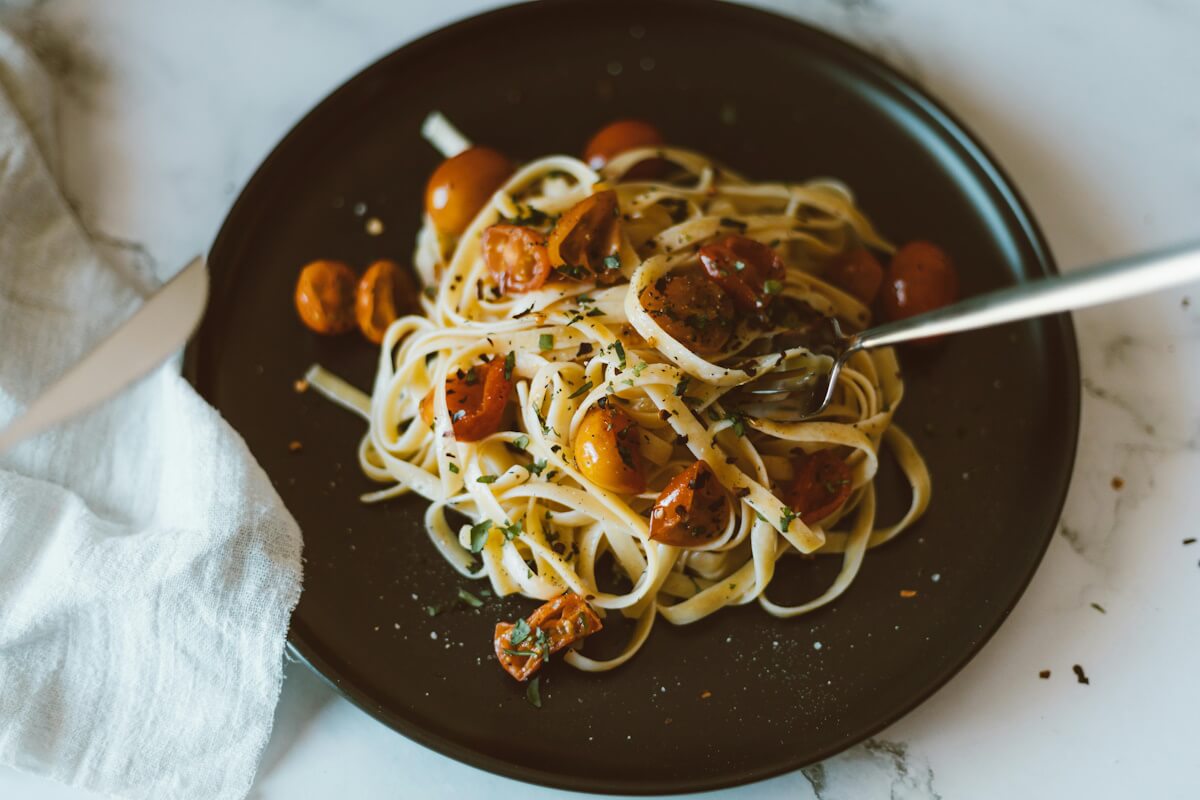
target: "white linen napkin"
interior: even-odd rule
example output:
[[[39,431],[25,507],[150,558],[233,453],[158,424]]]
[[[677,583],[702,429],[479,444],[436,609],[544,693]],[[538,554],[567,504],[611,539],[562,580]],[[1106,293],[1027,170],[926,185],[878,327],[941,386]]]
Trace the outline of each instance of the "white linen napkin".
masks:
[[[247,793],[272,723],[282,675],[282,648],[290,614],[300,594],[300,531],[238,435],[179,376],[176,363],[165,366],[101,408],[0,455],[0,761],[110,795],[134,798],[242,798]],[[39,66],[11,36],[0,30],[0,426],[7,422],[139,304],[141,297],[131,281],[99,256],[57,189],[46,155],[51,141],[50,86]]]

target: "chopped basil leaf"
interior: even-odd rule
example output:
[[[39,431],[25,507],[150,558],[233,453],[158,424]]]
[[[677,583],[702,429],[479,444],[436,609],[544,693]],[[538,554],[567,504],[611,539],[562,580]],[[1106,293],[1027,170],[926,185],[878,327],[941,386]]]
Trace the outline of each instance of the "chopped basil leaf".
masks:
[[[619,359],[619,368],[623,370],[626,366],[626,354],[622,343],[619,339],[614,342],[614,347]]]
[[[649,365],[645,362],[641,362],[634,366],[633,370],[635,377],[640,376],[641,372]]]
[[[690,376],[682,376],[676,385],[674,391],[674,395],[681,398],[686,392],[690,383]]]
[[[513,445],[521,450],[525,450],[530,442],[529,438],[526,434],[521,434],[514,440]]]
[[[511,380],[513,371],[515,364],[515,352],[510,351],[505,357],[504,368],[504,376],[505,380]]]
[[[429,617],[433,617],[440,613],[441,609],[437,606],[430,605],[425,607],[425,611]]]
[[[539,349],[545,351],[553,349],[554,345],[554,336],[551,334],[541,334],[539,337]]]
[[[746,432],[745,424],[743,416],[737,412],[732,412],[726,415],[725,419],[732,422],[732,428],[735,434],[739,437],[744,437]]]
[[[462,588],[458,588],[458,599],[461,601],[474,608],[479,608],[484,605],[483,601],[470,592]]]
[[[457,465],[453,463],[449,463],[448,468],[451,473],[459,473],[460,469]]]
[[[531,632],[531,629],[527,621],[523,618],[519,618],[515,624],[510,634],[509,639],[510,643],[514,646],[518,646],[527,639]]]
[[[543,459],[536,461],[531,465],[528,468],[531,473],[535,475],[540,475],[547,466],[547,461]]]
[[[592,308],[587,312],[585,316],[590,317],[603,316],[605,312],[598,308]]]
[[[477,478],[477,483],[490,484],[497,480],[497,475],[482,475]]]
[[[490,519],[486,519],[470,528],[470,551],[476,554],[480,552],[483,548],[491,528],[492,524]]]
[[[764,293],[770,295],[779,293],[782,290],[783,286],[782,282],[775,280],[766,280],[763,285],[763,289]]]
[[[436,298],[437,292],[436,287],[432,286],[426,286],[423,290],[425,296],[431,299]]]
[[[540,709],[542,705],[539,686],[540,676],[534,678],[529,684],[526,693],[526,700],[533,706]]]
[[[475,367],[470,367],[465,374],[465,382],[469,385],[477,384],[479,379]]]
[[[605,256],[603,260],[604,266],[608,269],[619,269],[621,265],[621,262],[619,257],[615,255]]]
[[[538,655],[536,652],[511,649],[507,648],[502,648],[503,652],[508,655],[517,657],[534,658]]]
[[[568,399],[573,399],[590,391],[593,387],[593,381],[588,380],[568,396]]]
[[[523,521],[518,521],[518,522],[501,527],[507,541],[511,541],[523,532]]]

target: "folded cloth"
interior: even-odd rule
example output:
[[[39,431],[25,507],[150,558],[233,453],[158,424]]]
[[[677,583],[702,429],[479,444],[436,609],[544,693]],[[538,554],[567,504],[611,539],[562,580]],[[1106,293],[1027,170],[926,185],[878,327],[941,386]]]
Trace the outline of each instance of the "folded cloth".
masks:
[[[300,531],[241,439],[169,364],[93,412],[0,454],[0,761],[105,794],[141,798],[240,798],[246,795],[271,727],[280,689],[285,632],[301,588]],[[49,83],[34,60],[11,36],[0,30],[0,427],[9,421],[142,301],[134,282],[100,257],[59,193],[47,157],[52,140]]]

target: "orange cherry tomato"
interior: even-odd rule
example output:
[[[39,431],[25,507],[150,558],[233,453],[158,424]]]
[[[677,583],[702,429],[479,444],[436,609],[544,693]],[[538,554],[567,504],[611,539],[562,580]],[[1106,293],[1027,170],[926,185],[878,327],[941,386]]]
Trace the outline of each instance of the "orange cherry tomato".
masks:
[[[298,278],[294,294],[294,302],[301,321],[309,328],[319,334],[342,334],[355,327],[355,293],[357,281],[353,271],[344,263],[330,260],[316,260],[303,267]]]
[[[570,208],[557,220],[546,244],[551,266],[562,269],[566,274],[582,278],[592,275],[599,283],[614,283],[622,276],[619,270],[620,220],[616,194],[613,190],[602,190],[591,195]]]
[[[450,413],[455,438],[460,441],[470,442],[479,440],[493,433],[499,429],[513,386],[512,381],[504,375],[504,359],[495,357],[488,363],[447,377],[445,388],[447,408]],[[434,394],[431,390],[420,403],[420,415],[425,424],[432,424],[434,417]]]
[[[514,171],[514,165],[506,156],[491,148],[475,146],[468,149],[442,162],[431,175],[426,187],[425,207],[437,229],[452,236],[460,235],[492,195]]]
[[[592,169],[599,170],[615,157],[630,150],[661,145],[665,141],[663,135],[655,126],[639,120],[627,119],[614,122],[599,130],[588,142],[584,152],[584,159]],[[623,181],[651,180],[663,176],[670,163],[661,158],[650,158],[636,164],[621,177]]]
[[[794,477],[783,489],[783,499],[801,519],[807,525],[815,524],[836,511],[844,503],[851,493],[851,473],[845,462],[829,448],[793,459]]]
[[[389,260],[378,260],[370,266],[359,281],[356,292],[355,312],[358,325],[364,336],[373,343],[380,344],[388,327],[401,315],[414,312],[417,308],[417,287],[412,273]]]
[[[638,427],[623,410],[607,403],[604,407],[596,406],[588,411],[581,423],[575,439],[574,453],[577,466],[587,479],[608,490],[624,494],[637,494],[645,490],[645,478]]]
[[[825,277],[834,285],[852,295],[869,307],[873,304],[877,296],[884,277],[883,269],[874,255],[864,248],[860,247],[838,258],[830,267]]]
[[[602,629],[602,623],[588,603],[577,594],[567,593],[546,602],[527,618],[518,638],[516,625],[505,622],[497,623],[494,633],[494,647],[498,662],[511,676],[520,681],[526,680],[542,666],[550,655]]]
[[[647,313],[671,336],[699,355],[710,355],[721,351],[731,336],[733,327],[734,305],[728,294],[696,269],[673,272],[661,278],[642,292],[640,300]]]
[[[905,245],[895,253],[888,268],[879,300],[881,313],[886,320],[893,321],[910,317],[937,309],[954,302],[958,294],[958,280],[955,268],[947,254],[936,245],[922,241],[914,241]]]
[[[704,246],[699,251],[700,261],[709,277],[726,291],[740,310],[748,312],[760,311],[769,303],[774,295],[782,291],[786,268],[777,253],[766,245],[744,236],[733,235]]]
[[[683,547],[694,547],[719,535],[727,526],[731,513],[729,495],[706,462],[698,460],[671,480],[659,495],[651,514],[650,537],[665,544]]]
[[[550,264],[545,244],[545,235],[535,229],[523,226],[501,224],[491,226],[485,230],[482,239],[482,247],[489,272],[497,283],[502,293],[520,293],[536,290],[544,284],[550,273]]]

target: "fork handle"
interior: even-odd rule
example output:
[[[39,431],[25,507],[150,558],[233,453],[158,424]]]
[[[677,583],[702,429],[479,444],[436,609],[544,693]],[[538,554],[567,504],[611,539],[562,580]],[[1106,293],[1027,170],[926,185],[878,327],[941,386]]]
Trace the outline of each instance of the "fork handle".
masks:
[[[925,314],[875,327],[852,338],[851,348],[855,350],[887,346],[914,340],[977,329],[1040,316],[1098,305],[1200,280],[1200,243],[1192,243],[1108,262],[1062,275],[1047,277],[970,298]]]

